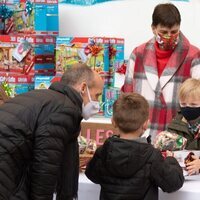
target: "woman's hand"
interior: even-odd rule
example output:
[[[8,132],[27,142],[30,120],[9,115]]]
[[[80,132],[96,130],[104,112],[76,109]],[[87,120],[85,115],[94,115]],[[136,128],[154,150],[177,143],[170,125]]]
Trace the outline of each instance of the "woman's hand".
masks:
[[[170,157],[168,156],[174,157],[174,153],[171,151],[167,150],[166,153],[166,157]]]
[[[191,175],[198,174],[200,169],[200,161],[199,157],[195,156],[192,156],[192,157],[194,160],[193,161],[188,163],[186,166],[187,172],[188,170],[188,175]]]

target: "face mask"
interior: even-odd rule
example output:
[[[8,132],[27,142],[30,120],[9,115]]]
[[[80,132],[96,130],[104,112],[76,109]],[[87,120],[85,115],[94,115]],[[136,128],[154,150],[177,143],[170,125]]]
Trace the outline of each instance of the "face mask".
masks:
[[[100,106],[98,101],[93,101],[91,98],[90,93],[88,88],[87,86],[87,90],[89,101],[85,106],[83,103],[82,108],[82,115],[85,120],[88,120],[92,115],[93,117],[93,115],[98,113],[100,109]]]
[[[181,109],[181,112],[184,117],[187,121],[189,121],[197,119],[200,115],[200,107],[191,107],[185,106],[187,107],[183,107],[179,108]]]
[[[159,34],[156,36],[156,40],[161,47],[166,50],[173,50],[176,46],[178,43],[178,41],[179,33],[175,34],[174,34],[170,36],[164,35],[166,36],[163,36]]]

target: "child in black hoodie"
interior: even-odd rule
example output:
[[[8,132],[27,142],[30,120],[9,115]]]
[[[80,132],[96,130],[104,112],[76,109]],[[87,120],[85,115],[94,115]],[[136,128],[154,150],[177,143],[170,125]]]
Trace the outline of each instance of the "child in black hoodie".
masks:
[[[112,136],[105,141],[104,145],[97,149],[94,156],[87,166],[85,174],[88,178],[95,183],[101,185],[100,200],[158,200],[158,186],[165,192],[172,192],[177,190],[182,187],[184,180],[182,169],[175,158],[169,155],[164,159],[159,150],[155,149],[151,144],[147,143],[146,138],[141,137],[148,125],[149,106],[148,103],[144,97],[136,93],[127,93],[121,95],[118,100],[116,100],[113,106],[113,115],[112,122],[115,127],[119,129],[120,134]]]

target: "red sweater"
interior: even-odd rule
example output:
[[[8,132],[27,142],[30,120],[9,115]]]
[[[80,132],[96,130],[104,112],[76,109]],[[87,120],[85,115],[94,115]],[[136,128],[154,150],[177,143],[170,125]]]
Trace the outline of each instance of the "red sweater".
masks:
[[[160,49],[157,42],[155,42],[155,48],[156,52],[157,64],[158,76],[160,77],[170,57],[173,51],[174,50],[164,50]]]

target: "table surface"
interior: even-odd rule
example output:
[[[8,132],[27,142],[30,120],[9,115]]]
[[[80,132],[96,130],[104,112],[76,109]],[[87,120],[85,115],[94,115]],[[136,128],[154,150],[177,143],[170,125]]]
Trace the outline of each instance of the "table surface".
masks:
[[[170,193],[165,193],[161,190],[159,190],[159,200],[199,200],[200,198],[200,175],[194,175],[196,176],[185,177],[186,180],[185,181],[183,186],[180,190],[169,194]],[[79,200],[99,200],[99,198],[100,186],[91,182],[85,175],[86,174],[81,173],[79,176],[79,193],[78,191],[79,196]]]

